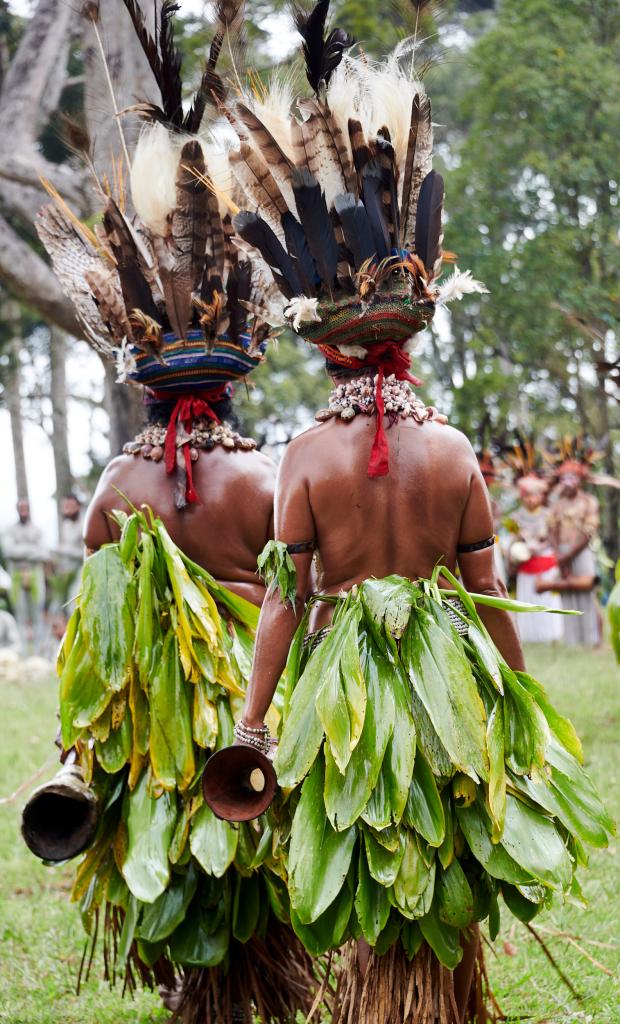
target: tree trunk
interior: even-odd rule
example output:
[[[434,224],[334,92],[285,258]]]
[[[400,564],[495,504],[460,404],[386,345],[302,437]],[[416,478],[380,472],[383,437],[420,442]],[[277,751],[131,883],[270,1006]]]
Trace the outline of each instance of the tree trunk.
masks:
[[[21,368],[19,359],[20,345],[20,339],[15,339],[11,346],[10,358],[11,366],[8,384],[6,391],[6,402],[9,412],[10,418],[17,498],[29,498],[23,431],[23,424],[21,400]]]
[[[120,453],[124,444],[133,438],[143,425],[145,417],[140,391],[136,388],[120,385],[116,381],[116,369],[111,365],[104,362],[105,376],[105,404],[110,423],[109,434],[110,456],[114,457]]]
[[[50,334],[50,381],[52,412],[52,443],[56,482],[56,497],[59,526],[61,521],[60,506],[62,498],[71,492],[73,485],[73,479],[71,471],[68,438],[67,409],[66,358],[67,343],[65,335],[57,329],[51,329]]]

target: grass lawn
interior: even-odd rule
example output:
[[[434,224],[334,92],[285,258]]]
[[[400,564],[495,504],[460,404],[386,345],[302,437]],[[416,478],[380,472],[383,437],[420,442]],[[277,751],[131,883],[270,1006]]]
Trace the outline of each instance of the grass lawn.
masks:
[[[78,1000],[75,994],[75,981],[83,947],[83,934],[77,909],[68,902],[72,867],[53,869],[43,867],[28,853],[18,833],[22,796],[14,803],[0,805],[0,1023],[14,1024],[163,1024],[167,1016],[152,993],[141,993],[133,1002],[99,982],[96,968]],[[533,922],[582,997],[579,1002],[571,997],[528,932],[505,912],[502,930],[495,944],[495,957],[488,951],[489,974],[500,1003],[511,1020],[582,1022],[589,1024],[620,1022],[620,949],[618,895],[620,887],[620,861],[615,843],[610,850],[592,853],[590,873],[582,875],[583,890],[591,905],[585,912],[568,904]],[[609,652],[573,652],[535,647],[528,652],[528,667],[546,686],[559,709],[574,719],[583,740],[589,771],[606,795],[611,812],[620,820],[618,740],[620,736],[620,673]],[[56,682],[24,679],[20,683],[0,681],[4,725],[0,756],[0,796],[5,797],[52,755],[51,742],[55,727]],[[591,961],[596,960],[615,975],[611,978]],[[54,774],[52,762],[44,777]]]

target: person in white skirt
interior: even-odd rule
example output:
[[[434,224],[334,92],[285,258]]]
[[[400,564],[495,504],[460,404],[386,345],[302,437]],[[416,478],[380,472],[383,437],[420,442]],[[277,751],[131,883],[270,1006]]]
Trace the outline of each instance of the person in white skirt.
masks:
[[[541,604],[539,583],[549,582],[558,577],[558,566],[551,535],[552,519],[550,510],[546,504],[549,487],[548,481],[533,471],[517,479],[520,504],[512,517],[518,532],[510,548],[510,560],[516,572],[516,595],[518,600],[536,604]],[[519,614],[517,624],[522,643],[538,643],[560,641],[563,636],[563,617],[532,612]],[[562,597],[552,590],[546,590],[543,604],[550,608],[562,608]]]

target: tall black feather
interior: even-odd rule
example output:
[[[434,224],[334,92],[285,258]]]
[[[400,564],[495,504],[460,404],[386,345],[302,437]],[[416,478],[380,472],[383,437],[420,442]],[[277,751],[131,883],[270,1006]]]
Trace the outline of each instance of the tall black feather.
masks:
[[[157,84],[162,99],[162,112],[155,106],[146,107],[147,115],[154,119],[163,120],[171,126],[180,128],[183,124],[181,65],[181,55],[174,45],[173,32],[173,16],[179,8],[179,4],[170,0],[163,0],[154,39],[148,32],[139,0],[123,0],[132,21],[134,29]],[[160,112],[165,116],[160,118]]]
[[[327,86],[333,72],[341,62],[345,49],[352,45],[352,40],[344,30],[335,28],[326,39],[325,32],[330,0],[318,0],[313,9],[308,15],[301,7],[294,6],[293,15],[296,27],[303,40],[303,49],[306,65],[307,78],[313,90],[317,95],[323,85]]]
[[[258,250],[269,267],[279,288],[286,297],[290,298],[303,293],[300,281],[293,263],[291,259],[270,227],[259,215],[248,211],[241,211],[233,217],[233,226],[241,238]]]
[[[444,200],[444,181],[441,175],[433,170],[427,174],[422,184],[418,201],[415,237],[415,251],[422,261],[427,271],[431,272],[441,252],[443,198]]]
[[[331,295],[338,265],[338,249],[324,195],[315,177],[305,168],[298,168],[293,172],[292,179],[293,191],[300,220],[311,252],[323,285]]]
[[[226,97],[227,90],[223,80],[216,70],[216,66],[221,50],[224,38],[223,32],[219,32],[214,37],[210,46],[209,57],[198,88],[184,122],[184,128],[191,134],[198,133],[206,107],[209,102],[223,103]]]
[[[376,142],[382,175],[383,191],[383,202],[385,214],[388,225],[391,249],[398,249],[400,245],[400,218],[398,196],[397,173],[394,148],[391,144],[387,129],[382,129],[382,135],[377,137]]]
[[[162,318],[153,299],[150,287],[140,268],[140,261],[136,243],[124,218],[114,200],[110,198],[103,215],[103,224],[109,244],[115,259],[125,305],[128,312],[137,309],[161,324]]]
[[[239,262],[229,273],[227,283],[227,308],[229,316],[229,335],[233,341],[237,341],[245,328],[247,320],[247,311],[241,303],[249,300],[251,296],[251,279],[252,271],[251,264],[245,260]]]
[[[359,270],[365,261],[376,256],[376,250],[374,238],[369,218],[363,203],[350,192],[336,197],[334,205],[342,227],[346,244],[353,257],[355,269]]]
[[[304,294],[310,296],[315,295],[320,282],[315,262],[310,251],[304,230],[293,214],[290,211],[283,215],[281,221],[288,252],[292,258],[303,287]]]
[[[362,174],[362,195],[365,208],[371,226],[374,242],[376,259],[380,261],[390,255],[391,250],[390,239],[383,201],[383,180],[382,171],[378,160],[372,159],[364,168]]]

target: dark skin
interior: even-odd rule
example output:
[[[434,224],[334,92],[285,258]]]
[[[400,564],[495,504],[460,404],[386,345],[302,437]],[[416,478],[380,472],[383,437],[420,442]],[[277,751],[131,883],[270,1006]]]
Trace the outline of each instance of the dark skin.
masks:
[[[566,580],[570,575],[570,568],[572,561],[589,545],[589,538],[585,533],[580,533],[575,543],[569,550],[561,555],[558,548],[557,530],[554,542],[556,549],[556,556],[559,568],[562,575]],[[578,477],[572,473],[562,474],[560,479],[561,489],[561,497],[570,500],[574,499],[579,493],[581,489],[581,483]],[[570,583],[566,588],[570,590]]]
[[[265,588],[256,573],[257,557],[273,533],[273,498],[276,470],[272,461],[258,451],[228,451],[220,446],[209,452],[201,452],[197,462],[193,464],[194,484],[201,500],[181,510],[176,509],[174,502],[175,477],[167,475],[163,461],[158,463],[136,456],[120,455],[105,468],[85,517],[84,540],[88,550],[97,550],[102,544],[119,539],[119,529],[109,515],[112,510],[126,507],[119,491],[137,507],[148,505],[163,521],[174,541],[186,555],[208,570],[221,584],[259,606],[265,595]]]
[[[428,578],[439,560],[453,571],[458,564],[465,587],[474,592],[505,597],[505,587],[494,571],[493,547],[457,557],[457,545],[477,542],[494,534],[490,500],[474,451],[464,435],[444,424],[401,421],[387,431],[390,454],[390,471],[387,477],[368,479],[368,459],[376,426],[376,418],[359,416],[347,424],[334,418],[306,432],[290,444],[280,466],[276,491],[275,538],[289,544],[315,540],[321,566],[317,592],[334,595],[368,578],[399,574],[411,579]],[[282,603],[278,591],[269,591],[262,608],[244,718],[247,726],[261,726],[284,667],[291,642],[304,611],[313,555],[293,555],[297,571],[297,611]],[[483,608],[479,612],[498,648],[512,669],[525,669],[519,638],[509,613]],[[464,946],[464,958],[455,972],[455,993],[462,1020],[465,1016],[479,939],[477,931]],[[317,629],[329,622],[332,608],[319,602],[312,613],[311,629]],[[365,970],[369,949],[361,943],[360,966]]]

